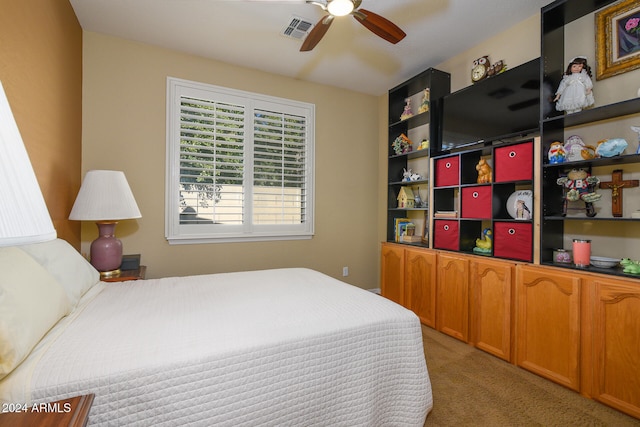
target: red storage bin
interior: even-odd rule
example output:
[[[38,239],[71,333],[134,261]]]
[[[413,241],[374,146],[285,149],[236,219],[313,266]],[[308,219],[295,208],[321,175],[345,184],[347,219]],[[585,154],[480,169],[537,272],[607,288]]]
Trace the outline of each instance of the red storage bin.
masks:
[[[532,260],[532,224],[529,222],[525,223],[507,222],[498,222],[494,224],[493,236],[494,256],[531,262]]]
[[[459,156],[453,156],[435,160],[435,186],[439,187],[459,185]]]
[[[434,220],[434,248],[439,249],[444,249],[458,251],[459,249],[459,225],[458,221],[448,220]]]
[[[470,187],[465,187],[461,189],[461,218],[475,218],[490,219],[492,216],[492,195],[491,186],[474,186]]]
[[[525,180],[533,180],[533,141],[528,142],[511,145],[503,147],[499,147],[494,150],[494,182],[499,182]]]

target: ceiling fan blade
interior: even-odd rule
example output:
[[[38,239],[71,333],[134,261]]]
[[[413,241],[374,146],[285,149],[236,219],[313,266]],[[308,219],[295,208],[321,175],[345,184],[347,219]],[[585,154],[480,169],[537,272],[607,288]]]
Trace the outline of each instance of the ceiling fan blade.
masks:
[[[309,51],[313,49],[320,41],[326,33],[330,26],[333,21],[333,16],[327,15],[319,20],[318,22],[310,32],[307,36],[302,45],[299,51]]]
[[[353,12],[353,16],[364,26],[375,34],[393,44],[395,44],[402,40],[407,34],[395,24],[383,17],[370,11],[364,9],[360,9]]]

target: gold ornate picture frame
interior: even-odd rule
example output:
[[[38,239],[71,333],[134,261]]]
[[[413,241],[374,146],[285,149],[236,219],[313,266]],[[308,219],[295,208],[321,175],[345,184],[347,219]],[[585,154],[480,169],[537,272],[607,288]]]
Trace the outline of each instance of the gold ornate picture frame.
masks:
[[[596,28],[596,56],[597,60],[596,79],[600,80],[624,73],[635,69],[640,68],[640,3],[636,0],[623,0],[609,7],[603,9],[595,14]]]

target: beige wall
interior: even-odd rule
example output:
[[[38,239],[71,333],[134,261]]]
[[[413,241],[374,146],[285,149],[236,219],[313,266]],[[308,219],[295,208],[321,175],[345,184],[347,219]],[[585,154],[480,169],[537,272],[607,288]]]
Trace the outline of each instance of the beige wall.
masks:
[[[0,0],[0,79],[5,90],[58,235],[78,248],[80,240],[80,224],[67,218],[80,185],[81,173],[80,169],[81,151],[82,30],[68,1],[46,0]]]
[[[378,240],[375,232],[377,221],[377,182],[378,98],[270,74],[90,32],[84,32],[83,173],[93,168],[124,170],[142,213],[142,219],[125,221],[118,225],[117,234],[123,242],[125,253],[141,253],[149,277],[197,274],[280,267],[310,267],[342,279],[342,266],[348,266],[350,275],[343,280],[363,288],[377,288],[377,264]],[[222,244],[169,245],[164,236],[164,217],[166,130],[165,107],[167,76],[191,80],[316,104],[316,198],[315,234],[314,239],[299,241]],[[83,251],[97,235],[95,224],[85,223],[82,230]]]

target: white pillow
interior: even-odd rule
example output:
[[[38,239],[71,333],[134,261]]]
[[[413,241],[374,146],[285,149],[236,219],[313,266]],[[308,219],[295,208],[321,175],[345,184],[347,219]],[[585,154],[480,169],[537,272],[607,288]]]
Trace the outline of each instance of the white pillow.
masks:
[[[59,320],[70,312],[70,304],[67,296],[63,289],[56,279],[31,257],[17,247],[2,247],[0,251],[0,306],[0,380],[22,362],[40,340]]]
[[[30,255],[50,273],[56,278],[67,294],[72,307],[76,307],[81,297],[93,286],[99,282],[100,278],[99,272],[74,248],[67,241],[60,239],[56,239],[48,242],[18,246]]]

